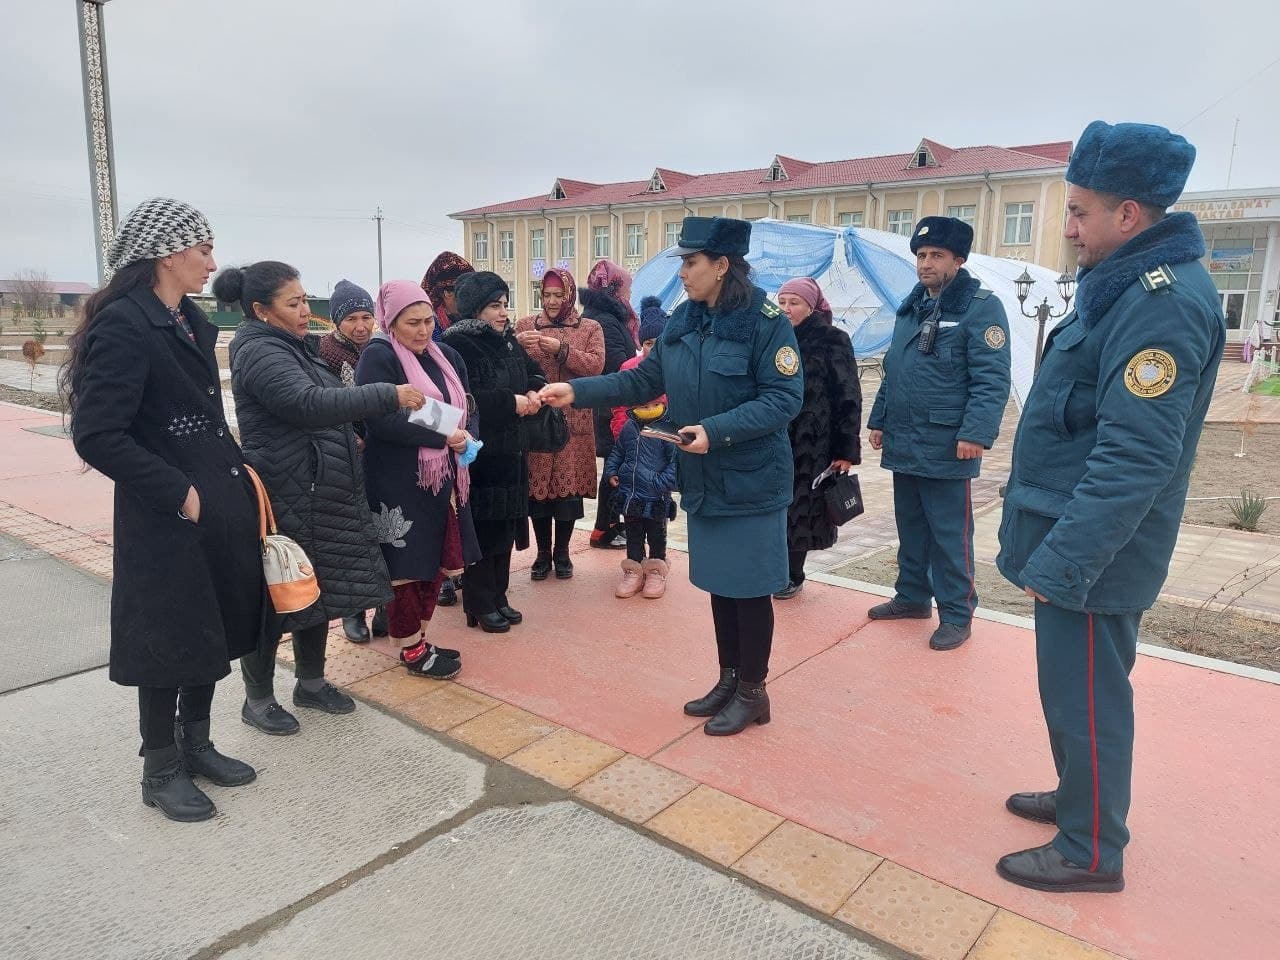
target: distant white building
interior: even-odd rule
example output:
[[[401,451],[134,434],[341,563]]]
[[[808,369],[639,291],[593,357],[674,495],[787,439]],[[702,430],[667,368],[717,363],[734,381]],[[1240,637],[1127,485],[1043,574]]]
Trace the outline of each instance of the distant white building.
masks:
[[[1196,216],[1206,239],[1206,255],[1203,262],[1213,278],[1221,296],[1230,341],[1242,341],[1257,321],[1280,325],[1280,187],[1239,190],[1221,190],[1185,193],[1171,210],[1190,212]],[[1264,337],[1272,332],[1264,326]]]

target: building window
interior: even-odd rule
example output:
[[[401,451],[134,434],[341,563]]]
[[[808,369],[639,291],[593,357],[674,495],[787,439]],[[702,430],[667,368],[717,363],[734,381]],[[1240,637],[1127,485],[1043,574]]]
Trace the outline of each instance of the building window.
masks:
[[[529,244],[529,255],[531,259],[546,259],[545,229],[539,228],[530,231]]]
[[[666,188],[659,172],[656,169],[652,176],[646,192],[664,192]]]
[[[573,259],[576,255],[575,235],[574,228],[559,228],[559,256],[563,259]]]
[[[510,316],[517,316],[516,297],[516,290],[514,286],[509,288],[509,293],[507,298],[508,302],[508,309]]]
[[[474,234],[474,260],[488,262],[488,232],[478,232]]]
[[[1011,203],[1006,205],[1005,222],[1003,241],[1004,245],[1019,245],[1031,243],[1032,230],[1033,203],[1028,202],[1022,203]]]
[[[843,226],[859,227],[863,226],[864,216],[862,212],[858,212],[852,213],[848,212],[838,213],[838,225]]]
[[[540,282],[535,282],[531,288],[531,308],[534,313],[542,309],[541,289]]]
[[[626,224],[626,256],[632,258],[643,257],[645,252],[644,243],[644,230],[642,224]]]
[[[914,225],[914,210],[910,209],[888,210],[888,231],[904,236],[910,236]]]
[[[608,259],[610,255],[610,241],[609,228],[606,226],[595,226],[593,229],[593,257],[598,260],[603,259]]]
[[[664,225],[664,249],[677,245],[681,226],[681,222],[669,222]]]
[[[566,199],[566,195],[558,179],[554,184],[550,196],[550,200],[561,200]]]
[[[976,205],[956,205],[947,207],[947,216],[953,218],[961,220],[971,227],[974,227],[976,216]]]
[[[510,262],[514,260],[515,246],[514,235],[514,231],[501,231],[499,235],[499,260]]]
[[[811,223],[811,216],[806,214],[802,214],[798,215],[789,215],[785,218],[788,222],[799,223]]]
[[[787,179],[786,173],[780,162],[775,159],[768,172],[766,180],[771,181],[783,181]]]

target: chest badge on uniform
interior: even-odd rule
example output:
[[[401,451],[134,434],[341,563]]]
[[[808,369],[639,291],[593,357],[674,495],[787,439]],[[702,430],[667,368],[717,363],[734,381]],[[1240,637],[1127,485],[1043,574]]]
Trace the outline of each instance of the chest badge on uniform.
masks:
[[[1003,348],[1007,342],[1007,338],[1003,329],[998,325],[993,324],[987,328],[984,334],[984,340],[989,347],[996,350]]]
[[[778,350],[775,356],[775,366],[780,373],[786,376],[793,376],[799,371],[799,359],[796,351],[789,346],[784,346]]]
[[[1124,376],[1125,386],[1133,395],[1144,398],[1152,398],[1160,396],[1170,389],[1176,377],[1177,369],[1175,359],[1167,351],[1152,348],[1141,351],[1134,355],[1127,365]]]

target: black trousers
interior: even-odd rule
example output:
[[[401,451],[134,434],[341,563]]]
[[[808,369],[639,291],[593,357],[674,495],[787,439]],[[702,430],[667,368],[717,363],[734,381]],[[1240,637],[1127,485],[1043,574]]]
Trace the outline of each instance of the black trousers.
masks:
[[[789,551],[788,555],[789,565],[789,578],[791,583],[803,583],[805,579],[804,567],[808,551]]]
[[[763,683],[767,675],[773,636],[774,616],[771,596],[740,599],[711,594],[711,604],[720,666],[737,668],[740,681],[753,684]]]
[[[602,470],[598,491],[596,517],[594,525],[594,529],[598,531],[608,531],[616,528],[619,522],[619,514],[615,507],[613,494],[615,489],[609,484],[608,477],[604,475]]]
[[[665,517],[649,518],[628,519],[625,524],[627,556],[630,561],[641,562],[646,558],[644,541],[648,540],[648,555],[649,559],[666,560],[666,521]]]
[[[293,648],[295,663],[295,677],[299,680],[318,679],[324,677],[328,624],[324,622],[292,633]],[[273,695],[273,681],[276,663],[276,645],[272,643],[241,658],[240,665],[247,693],[250,699],[261,700]]]
[[[552,538],[553,518],[549,516],[531,518],[537,548],[540,553],[551,553],[557,557],[568,556],[569,544],[575,526],[573,520],[554,518],[554,544]]]
[[[175,718],[183,722],[191,722],[209,719],[215,684],[208,684],[194,687],[164,688],[143,686],[138,688],[139,710],[139,725],[144,750],[162,749],[174,744],[174,726]]]
[[[495,612],[499,606],[507,605],[507,591],[509,586],[512,546],[508,545],[504,549],[489,555],[466,567],[464,576],[463,605],[466,614],[476,617]]]

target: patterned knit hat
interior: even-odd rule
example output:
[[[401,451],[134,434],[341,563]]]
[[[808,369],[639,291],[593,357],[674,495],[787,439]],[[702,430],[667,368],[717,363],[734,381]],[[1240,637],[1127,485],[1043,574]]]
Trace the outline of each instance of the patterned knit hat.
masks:
[[[368,292],[356,284],[343,278],[336,285],[330,298],[330,318],[334,324],[339,324],[349,315],[358,311],[366,311],[371,314],[375,312],[373,300]]]
[[[170,198],[153,198],[140,203],[119,226],[116,236],[107,252],[106,261],[108,268],[113,272],[141,260],[161,258],[213,240],[212,228],[204,215],[188,204]]]
[[[641,302],[640,324],[638,336],[641,344],[649,340],[656,340],[661,336],[669,316],[663,311],[660,298],[653,296],[645,296]]]

